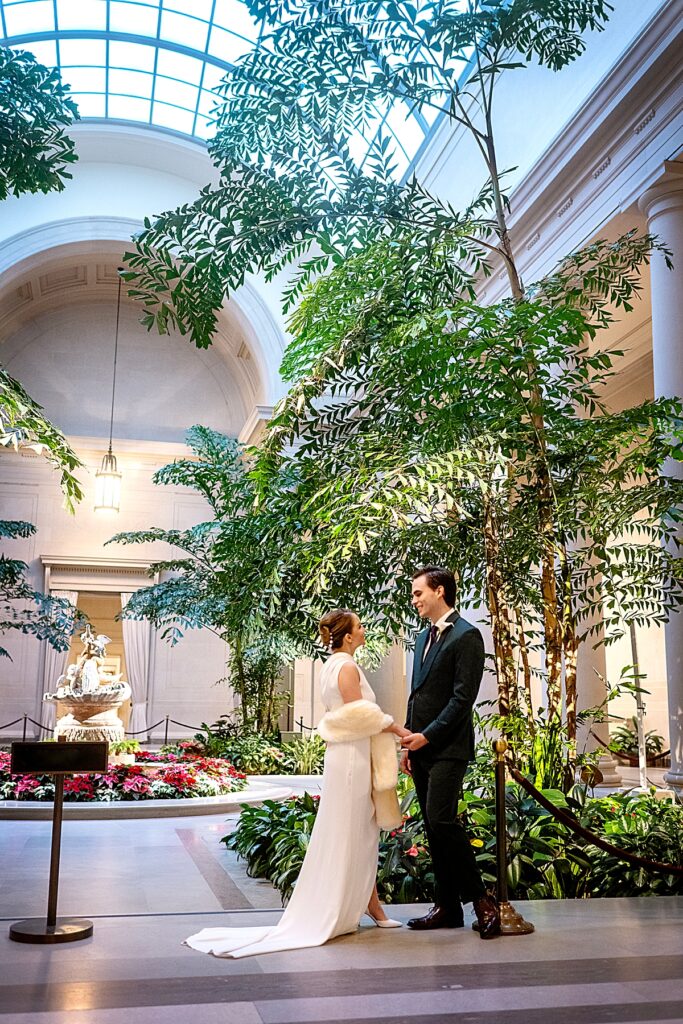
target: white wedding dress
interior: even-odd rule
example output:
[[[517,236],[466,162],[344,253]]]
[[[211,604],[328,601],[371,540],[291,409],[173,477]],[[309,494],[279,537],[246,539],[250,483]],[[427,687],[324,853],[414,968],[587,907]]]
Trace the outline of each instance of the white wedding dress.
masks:
[[[376,877],[379,833],[371,793],[370,738],[328,744],[325,756],[321,798],[315,823],[299,877],[290,900],[278,924],[268,927],[208,928],[188,938],[186,944],[197,950],[218,956],[235,958],[320,945],[337,936],[355,931],[368,904]],[[353,658],[346,653],[336,652],[329,657],[321,673],[322,698],[326,711],[336,710],[344,703],[338,688],[338,678],[341,667]],[[362,699],[374,702],[376,697],[360,669]]]

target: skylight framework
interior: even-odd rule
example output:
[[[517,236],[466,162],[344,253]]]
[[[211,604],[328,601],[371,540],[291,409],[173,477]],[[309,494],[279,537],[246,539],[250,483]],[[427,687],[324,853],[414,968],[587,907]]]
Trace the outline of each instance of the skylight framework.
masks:
[[[212,112],[218,101],[214,90],[239,57],[260,44],[261,29],[240,0],[0,0],[0,44],[30,51],[43,65],[59,67],[83,118],[112,119],[152,125],[205,140],[213,134]],[[395,142],[396,174],[404,174],[433,124],[422,114],[398,102],[378,113],[377,120],[351,143],[356,156],[362,160],[378,131],[391,135]]]

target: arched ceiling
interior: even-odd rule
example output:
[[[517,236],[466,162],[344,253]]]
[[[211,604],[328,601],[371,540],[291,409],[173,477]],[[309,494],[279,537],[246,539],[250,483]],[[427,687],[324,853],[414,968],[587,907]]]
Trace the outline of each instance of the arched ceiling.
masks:
[[[114,343],[116,297],[118,289],[117,267],[122,255],[120,243],[63,246],[26,260],[4,276],[0,292],[0,357],[10,373],[28,357],[21,351],[37,344],[52,320],[61,324],[61,331],[81,331],[88,322],[97,323],[97,345],[111,350],[102,355],[102,364],[108,366]],[[219,314],[219,327],[210,350],[198,351],[180,336],[160,339],[155,332],[148,334],[138,320],[141,308],[126,297],[125,287],[122,291],[122,330],[134,334],[137,372],[149,373],[148,387],[154,390],[154,380],[169,377],[169,388],[173,374],[187,377],[199,372],[226,405],[226,432],[238,433],[255,405],[262,401],[264,388],[259,364],[242,327],[242,318],[231,311],[229,303]],[[191,414],[178,407],[177,414],[183,430],[190,425]],[[18,373],[30,394],[32,381]],[[35,351],[31,356],[32,364],[40,357]],[[72,373],[74,353],[69,348]]]

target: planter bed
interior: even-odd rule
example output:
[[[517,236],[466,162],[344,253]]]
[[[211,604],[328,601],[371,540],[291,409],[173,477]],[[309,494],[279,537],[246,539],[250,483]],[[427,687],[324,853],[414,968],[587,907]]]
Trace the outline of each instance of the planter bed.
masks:
[[[292,789],[286,786],[250,782],[242,791],[215,796],[168,799],[122,800],[114,801],[74,801],[64,804],[64,818],[86,820],[169,817],[179,817],[214,814],[232,814],[238,812],[243,805],[259,805],[268,800],[283,800],[292,797]],[[44,801],[21,800],[0,800],[0,820],[50,820],[52,816],[52,802]]]

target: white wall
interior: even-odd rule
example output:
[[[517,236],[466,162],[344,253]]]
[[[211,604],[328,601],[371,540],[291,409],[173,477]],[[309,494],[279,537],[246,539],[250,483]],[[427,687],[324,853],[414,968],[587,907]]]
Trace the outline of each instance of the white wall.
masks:
[[[581,58],[558,73],[532,65],[526,69],[504,72],[496,88],[493,110],[499,169],[512,171],[505,180],[509,190],[518,184],[585,101],[627,48],[650,22],[659,9],[671,5],[671,0],[613,0],[614,10],[604,32],[585,34],[586,50]],[[417,167],[417,176],[441,197],[461,208],[473,198],[487,178],[481,154],[469,135],[459,128],[442,124]]]
[[[37,528],[36,536],[24,541],[13,541],[5,546],[6,553],[29,562],[32,585],[42,590],[43,572],[40,556],[77,556],[85,561],[122,558],[153,559],[167,557],[171,550],[164,545],[105,546],[105,542],[117,531],[143,529],[152,526],[183,529],[206,519],[208,510],[203,500],[185,488],[155,487],[150,480],[155,469],[187,453],[180,445],[147,444],[142,452],[138,443],[122,444],[117,452],[123,475],[121,513],[103,515],[93,511],[94,477],[103,453],[104,443],[82,441],[76,450],[87,465],[78,474],[87,494],[73,517],[64,511],[57,478],[42,458],[23,454],[17,455],[0,449],[0,518],[30,520]],[[225,676],[226,647],[208,631],[193,631],[173,649],[158,638],[152,659],[150,689],[150,723],[167,715],[194,726],[204,721],[210,722],[233,705],[228,686],[215,687],[215,681]],[[0,663],[0,725],[26,713],[36,718],[43,690],[41,645],[36,639],[9,635],[6,644],[15,660]],[[170,735],[187,735],[188,730],[171,726]]]
[[[114,437],[183,443],[186,429],[197,422],[237,437],[250,410],[244,396],[242,383],[216,348],[200,352],[178,335],[164,336],[147,332],[139,323],[137,309],[122,304],[119,337],[114,428]],[[5,368],[25,385],[34,399],[43,405],[49,418],[68,435],[106,437],[109,431],[116,308],[114,301],[56,309],[31,320],[0,346],[0,357]]]

